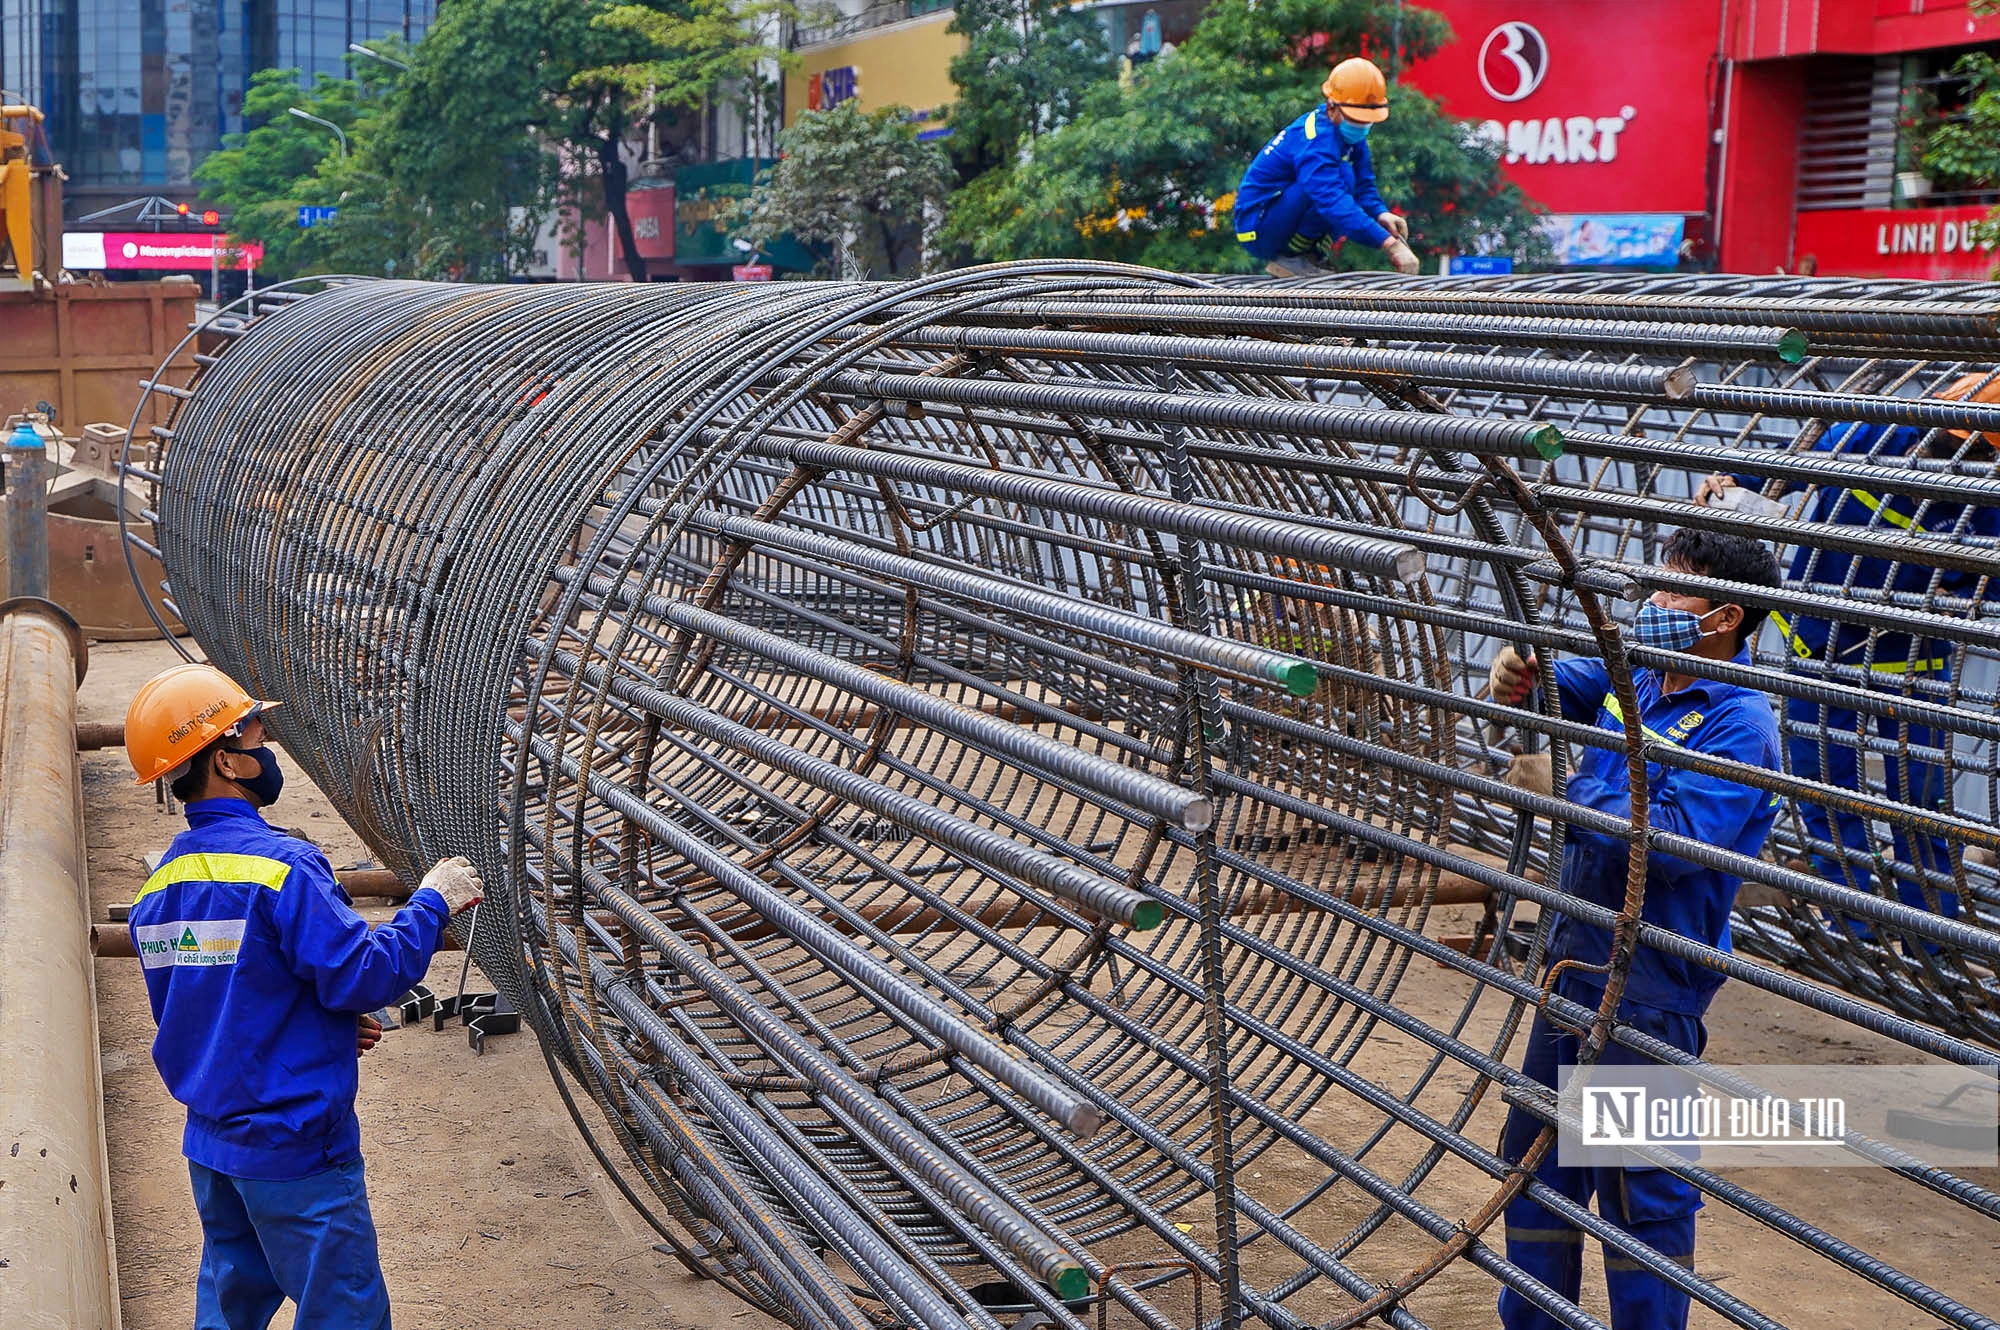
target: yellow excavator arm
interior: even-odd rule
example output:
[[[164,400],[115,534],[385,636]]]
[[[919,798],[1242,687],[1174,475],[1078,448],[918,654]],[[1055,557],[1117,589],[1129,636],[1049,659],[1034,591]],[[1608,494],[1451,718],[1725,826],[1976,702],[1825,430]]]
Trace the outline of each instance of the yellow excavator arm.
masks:
[[[12,266],[21,278],[29,278],[34,268],[33,223],[30,186],[32,170],[27,151],[27,136],[13,128],[14,122],[25,119],[41,122],[44,116],[38,108],[22,104],[0,104],[0,235],[6,242]]]

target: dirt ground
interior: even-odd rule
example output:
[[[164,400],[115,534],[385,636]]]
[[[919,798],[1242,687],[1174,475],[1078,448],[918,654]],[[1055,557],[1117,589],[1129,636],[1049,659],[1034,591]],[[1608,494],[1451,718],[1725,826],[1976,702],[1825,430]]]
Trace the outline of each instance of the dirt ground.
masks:
[[[361,1114],[370,1188],[398,1324],[430,1330],[509,1330],[513,1327],[766,1327],[776,1324],[652,1250],[652,1236],[603,1177],[561,1106],[530,1035],[495,1038],[478,1058],[455,1029],[435,1034],[427,1026],[393,1032],[362,1062]],[[153,1032],[136,961],[108,958],[97,962],[107,1120],[125,1324],[129,1330],[162,1330],[189,1324],[200,1241],[179,1144],[181,1112],[161,1086],[147,1054]],[[2000,1226],[1889,1175],[1864,1170],[1771,1170],[1728,1177],[1990,1316],[2000,1317]],[[1702,1273],[1778,1321],[1815,1330],[1910,1330],[1938,1323],[1758,1224],[1714,1202],[1701,1217],[1696,1262]],[[1711,1012],[1708,1058],[1723,1063],[1913,1060],[1898,1045],[1729,984]],[[133,895],[145,873],[144,853],[161,849],[182,824],[131,783],[122,749],[84,755],[94,917]],[[132,689],[173,657],[165,644],[96,645],[81,702],[81,720],[120,721]],[[1439,1330],[1495,1324],[1489,1278],[1457,1262],[1409,1305]],[[338,868],[364,857],[363,846],[310,784],[295,778],[273,820],[306,830]],[[1398,989],[1398,1002],[1432,1022],[1448,1024],[1462,995],[1436,965],[1419,960]],[[1366,1244],[1356,1266],[1374,1277],[1394,1277],[1423,1259],[1432,1243],[1388,1228]],[[1305,1195],[1325,1170],[1275,1150],[1254,1165],[1260,1199]],[[1421,1067],[1414,1041],[1376,1037],[1354,1066],[1383,1085],[1403,1084]],[[1456,1221],[1491,1194],[1490,1179],[1440,1173],[1420,1195],[1441,1214]],[[1336,1238],[1359,1213],[1333,1192],[1300,1225],[1320,1238]],[[1306,1125],[1344,1142],[1341,1101],[1327,1099],[1302,1115]],[[1585,1308],[1606,1315],[1596,1252],[1586,1254]],[[1489,1097],[1468,1133],[1489,1144],[1497,1138],[1501,1108]],[[432,989],[453,990],[461,957],[445,953],[431,970]],[[1428,930],[1437,935],[1469,931],[1464,909],[1436,913]],[[1499,1008],[1486,1003],[1465,1034],[1483,1047]],[[1259,1283],[1269,1243],[1246,1258],[1246,1274]],[[1966,1175],[1981,1186],[2000,1189],[2000,1170]],[[1727,1324],[1698,1309],[1695,1327]],[[1201,1239],[1211,1226],[1188,1214]]]

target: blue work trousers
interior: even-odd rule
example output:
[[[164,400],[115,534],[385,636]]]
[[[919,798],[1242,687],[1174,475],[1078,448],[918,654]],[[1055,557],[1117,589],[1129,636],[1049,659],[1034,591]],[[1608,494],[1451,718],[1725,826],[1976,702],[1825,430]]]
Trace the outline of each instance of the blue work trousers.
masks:
[[[1675,1262],[1692,1269],[1699,1192],[1690,1184],[1663,1169],[1562,1168],[1553,1145],[1536,1170],[1537,1180],[1583,1207],[1595,1193],[1600,1216]],[[1504,1213],[1507,1259],[1572,1303],[1580,1297],[1583,1255],[1583,1234],[1524,1194],[1510,1202]],[[1605,1248],[1604,1261],[1613,1330],[1684,1330],[1688,1320],[1689,1297],[1614,1249]],[[1577,1063],[1580,1040],[1537,1017],[1531,1029],[1522,1072],[1558,1090],[1558,1067]],[[1620,1006],[1620,1020],[1685,1052],[1699,1054],[1707,1037],[1699,1018],[1629,1003]],[[1505,1330],[1560,1330],[1561,1323],[1509,1286],[1501,1291],[1498,1314]],[[1541,1129],[1541,1120],[1515,1107],[1509,1111],[1502,1137],[1502,1153],[1509,1162],[1520,1162]],[[1613,1042],[1605,1048],[1598,1065],[1656,1065],[1640,1055]],[[1584,1002],[1588,994],[1573,990],[1563,995]]]
[[[1239,235],[1255,232],[1255,239],[1242,242],[1246,250],[1259,260],[1268,262],[1290,252],[1302,252],[1291,244],[1294,237],[1309,243],[1303,249],[1309,249],[1330,234],[1330,227],[1315,208],[1307,188],[1302,182],[1295,181],[1280,195],[1271,201],[1254,217],[1236,217],[1233,222]]]
[[[1852,710],[1822,707],[1794,698],[1787,703],[1789,761],[1793,775],[1847,790],[1862,791],[1863,752],[1856,744],[1868,734],[1867,719]],[[1873,875],[1865,860],[1876,853],[1876,841],[1870,817],[1800,800],[1796,804],[1806,835],[1813,840],[1838,845],[1864,858],[1855,863],[1821,851],[1811,854],[1815,871],[1828,882],[1870,893]],[[1885,793],[1892,800],[1926,812],[1949,808],[1949,794],[1944,771],[1936,764],[1883,754]],[[1910,833],[1902,825],[1891,825],[1894,860],[1917,871],[1950,875],[1952,866],[1946,842],[1941,838]],[[1918,880],[1896,874],[1896,895],[1908,906],[1954,918],[1961,912],[1956,893],[1936,890],[1929,897]],[[1874,734],[1888,740],[1928,748],[1938,746],[1941,736],[1931,728],[1874,716]],[[1872,927],[1864,921],[1849,919],[1846,926],[1858,936],[1872,937]]]
[[[362,1161],[358,1159],[299,1180],[265,1181],[230,1177],[189,1161],[195,1203],[203,1225],[204,1244],[196,1295],[195,1330],[265,1330],[287,1296],[296,1303],[295,1330],[390,1330],[390,1305],[378,1256],[376,1234],[365,1190]]]

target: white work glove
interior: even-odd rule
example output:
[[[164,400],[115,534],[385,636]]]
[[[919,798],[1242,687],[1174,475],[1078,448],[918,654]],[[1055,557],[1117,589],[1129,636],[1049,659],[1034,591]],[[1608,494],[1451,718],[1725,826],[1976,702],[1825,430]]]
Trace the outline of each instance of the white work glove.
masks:
[[[1511,787],[1547,796],[1552,795],[1552,756],[1548,751],[1515,754],[1502,778],[1504,783]]]
[[[429,888],[437,892],[446,902],[450,913],[454,916],[480,903],[483,897],[483,882],[476,868],[464,856],[456,856],[441,861],[430,870],[420,882],[419,889]]]
[[[1418,258],[1403,240],[1392,234],[1385,241],[1381,247],[1397,270],[1404,275],[1417,275],[1420,267]]]
[[[1507,704],[1517,704],[1525,699],[1535,686],[1537,662],[1532,654],[1524,661],[1512,646],[1502,648],[1490,666],[1489,683],[1492,699]]]
[[[1407,242],[1409,235],[1409,225],[1406,218],[1391,211],[1385,211],[1377,217],[1378,222],[1397,239]]]

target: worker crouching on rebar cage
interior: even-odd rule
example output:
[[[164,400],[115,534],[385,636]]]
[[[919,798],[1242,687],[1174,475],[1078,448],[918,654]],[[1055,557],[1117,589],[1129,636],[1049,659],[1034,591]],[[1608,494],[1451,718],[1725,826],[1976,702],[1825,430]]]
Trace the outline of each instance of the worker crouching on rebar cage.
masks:
[[[1552,666],[1563,717],[1617,733],[1636,723],[1653,743],[1775,771],[1781,766],[1777,726],[1767,697],[1751,689],[1683,674],[1633,670],[1640,716],[1624,718],[1602,661],[1576,658]],[[1536,1170],[1538,1180],[1582,1206],[1595,1194],[1600,1214],[1666,1258],[1692,1268],[1699,1194],[1691,1184],[1662,1169],[1561,1167],[1552,1148]],[[1755,858],[1773,826],[1777,801],[1769,792],[1685,767],[1654,762],[1647,767],[1648,825],[1703,844]],[[1697,1056],[1707,1041],[1702,1018],[1723,977],[1717,971],[1641,943],[1634,954],[1617,1016],[1619,1023]],[[1644,646],[1749,666],[1749,647],[1765,611],[1698,596],[1658,591],[1640,610],[1634,636]],[[1740,880],[1724,872],[1658,853],[1649,856],[1642,915],[1645,922],[1715,948],[1729,949],[1728,922]],[[1572,1303],[1579,1297],[1583,1258],[1582,1233],[1524,1194],[1505,1211],[1507,1259]],[[1747,538],[1682,529],[1665,546],[1670,571],[1772,589],[1780,583],[1776,559],[1765,545]],[[1679,1330],[1687,1324],[1688,1296],[1608,1246],[1603,1254],[1614,1330]],[[1571,826],[1565,841],[1559,888],[1567,894],[1617,911],[1625,901],[1628,855],[1624,840]],[[1548,938],[1550,962],[1573,961],[1556,978],[1555,993],[1591,1009],[1601,1003],[1610,931],[1558,915]],[[1622,748],[1587,747],[1566,791],[1569,801],[1625,820],[1631,816],[1627,755]],[[1538,1016],[1531,1029],[1522,1071],[1543,1085],[1559,1088],[1558,1067],[1578,1062],[1579,1036]],[[1494,699],[1522,703],[1535,685],[1534,664],[1507,648],[1491,667]],[[1510,1286],[1499,1297],[1500,1318],[1507,1330],[1552,1330],[1561,1324]],[[1518,1107],[1506,1120],[1501,1151],[1511,1163],[1522,1160],[1544,1123]],[[1646,1065],[1650,1060],[1614,1042],[1604,1048],[1601,1065]]]
[[[1386,82],[1378,66],[1358,56],[1337,64],[1323,86],[1324,102],[1281,129],[1249,164],[1236,193],[1233,215],[1238,241],[1276,277],[1307,277],[1326,271],[1314,259],[1324,245],[1344,239],[1383,250],[1399,273],[1416,275],[1420,263],[1408,244],[1408,221],[1388,208],[1378,192],[1367,138],[1373,126],[1389,117]]]
[[[258,701],[212,666],[192,664],[172,667],[140,687],[127,712],[126,748],[140,784],[166,778],[189,821],[134,902],[129,925],[158,1027],[153,1057],[171,1094],[188,1108],[183,1144],[205,1240],[196,1294],[195,1330],[264,1330],[287,1296],[297,1304],[297,1330],[388,1330],[391,1314],[365,1189],[355,1108],[359,1054],[381,1031],[362,1014],[388,1004],[423,977],[450,916],[479,902],[483,885],[469,861],[451,858],[435,866],[393,921],[373,930],[356,914],[317,847],[271,829],[259,814],[279,797],[284,774],[264,740],[263,714],[277,704]]]

